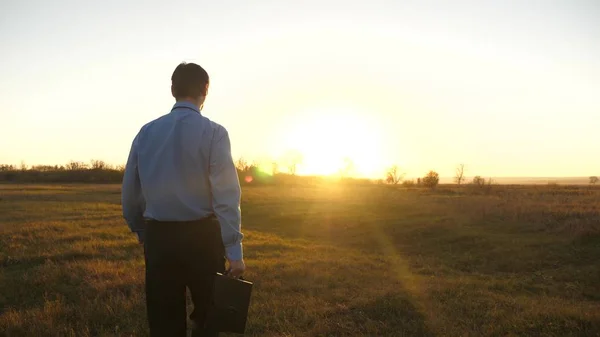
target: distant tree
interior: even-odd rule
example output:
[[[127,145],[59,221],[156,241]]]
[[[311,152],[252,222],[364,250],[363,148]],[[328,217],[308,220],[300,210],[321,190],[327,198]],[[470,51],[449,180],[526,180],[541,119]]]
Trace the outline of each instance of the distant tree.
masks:
[[[385,178],[386,183],[395,185],[397,184],[403,179],[404,175],[400,170],[398,166],[396,165],[395,165],[388,169],[386,173],[386,180]]]
[[[25,163],[26,162],[22,160],[21,163],[20,167],[21,171],[26,171],[28,169],[28,165]]]
[[[459,185],[461,185],[465,178],[464,175],[464,164],[460,164],[456,169],[456,175],[455,173],[454,181]]]
[[[275,175],[279,173],[279,163],[278,165],[277,161],[273,161],[271,165],[272,167],[272,175]]]
[[[598,183],[599,179],[597,176],[591,176],[589,179],[589,183],[592,185],[594,185]]]
[[[108,166],[104,161],[100,160],[91,160],[90,163],[90,168],[93,169],[99,170],[108,169]]]
[[[419,187],[422,183],[422,182],[421,178],[417,178],[417,184]]]
[[[434,188],[439,184],[439,175],[436,171],[431,171],[422,179],[422,183],[425,187]]]
[[[242,157],[241,157],[236,161],[235,165],[237,170],[244,173],[250,171],[251,167],[251,165]]]
[[[483,178],[480,176],[475,176],[472,180],[471,184],[478,187],[484,187],[486,183],[484,178]]]
[[[289,162],[288,169],[288,173],[291,175],[296,175],[297,171],[297,168],[298,164],[294,162],[290,163]]]

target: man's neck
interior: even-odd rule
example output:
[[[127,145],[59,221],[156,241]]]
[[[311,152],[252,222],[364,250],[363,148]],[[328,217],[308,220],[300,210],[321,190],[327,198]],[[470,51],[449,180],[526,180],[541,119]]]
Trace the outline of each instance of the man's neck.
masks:
[[[176,103],[187,103],[192,104],[196,107],[199,108],[199,105],[197,101],[192,99],[184,98],[186,99],[178,99],[177,98]]]

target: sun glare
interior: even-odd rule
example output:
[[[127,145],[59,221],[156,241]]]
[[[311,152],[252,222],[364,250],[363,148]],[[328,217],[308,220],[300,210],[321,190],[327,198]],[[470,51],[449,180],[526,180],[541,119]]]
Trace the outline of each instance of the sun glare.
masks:
[[[383,167],[381,155],[383,144],[381,137],[381,130],[369,116],[351,109],[336,108],[316,109],[302,115],[300,121],[292,123],[293,127],[286,129],[284,137],[286,146],[299,152],[303,158],[298,166],[297,173],[304,175],[334,175],[343,172],[347,175],[369,177],[376,176]]]

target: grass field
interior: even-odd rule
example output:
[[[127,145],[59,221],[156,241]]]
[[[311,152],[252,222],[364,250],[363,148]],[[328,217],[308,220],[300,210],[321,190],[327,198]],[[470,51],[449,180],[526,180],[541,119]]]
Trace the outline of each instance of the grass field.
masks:
[[[413,190],[383,186],[339,186],[299,187],[245,187],[243,193],[243,226],[248,279],[255,282],[247,336],[600,336],[600,190],[583,187],[542,186],[518,187],[496,186],[489,194],[442,186],[437,191]],[[121,219],[119,185],[0,185],[0,336],[146,336],[142,249]]]

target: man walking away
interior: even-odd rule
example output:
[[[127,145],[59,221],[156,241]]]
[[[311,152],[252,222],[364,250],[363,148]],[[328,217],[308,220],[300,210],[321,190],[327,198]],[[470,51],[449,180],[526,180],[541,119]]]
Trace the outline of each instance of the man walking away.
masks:
[[[229,262],[228,276],[240,277],[246,268],[243,259],[240,205],[240,187],[236,170],[231,154],[229,135],[225,128],[203,116],[201,112],[209,86],[209,76],[203,68],[194,63],[181,63],[175,70],[172,76],[171,92],[177,101],[169,113],[143,126],[133,141],[124,174],[122,190],[123,215],[128,225],[145,249],[147,314],[151,337],[186,337],[186,285],[190,290],[194,306],[190,319],[194,322],[193,337],[219,335],[206,320],[207,310],[211,302],[212,281],[216,272],[225,272],[225,259]]]

